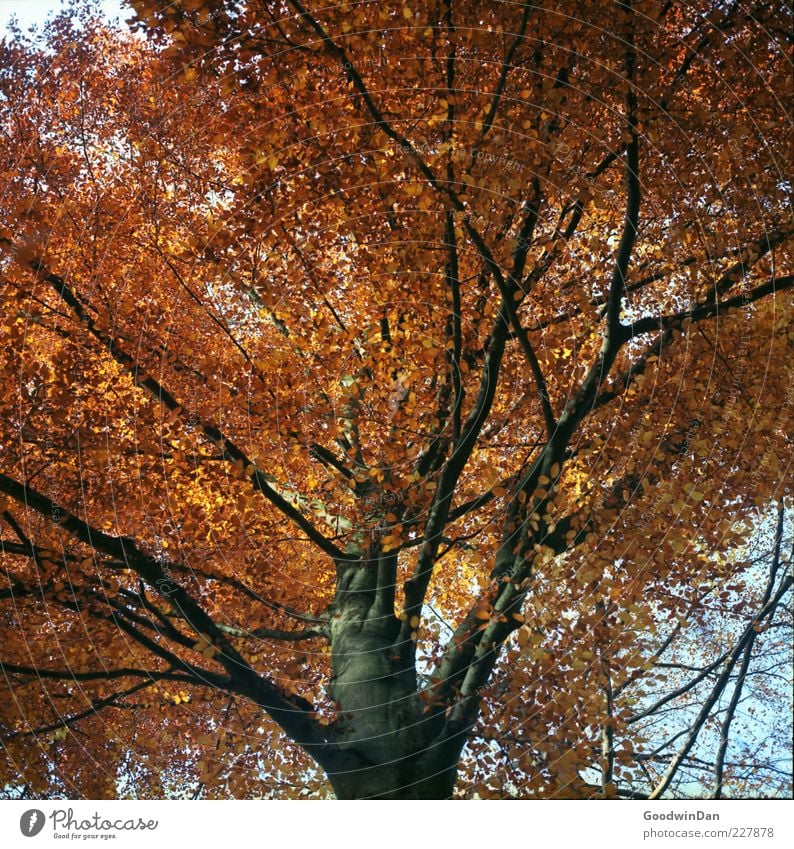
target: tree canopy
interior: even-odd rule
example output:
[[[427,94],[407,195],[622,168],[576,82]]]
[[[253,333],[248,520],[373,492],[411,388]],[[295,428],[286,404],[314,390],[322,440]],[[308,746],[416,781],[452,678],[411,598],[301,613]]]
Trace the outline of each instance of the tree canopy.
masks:
[[[791,13],[785,2],[621,0],[322,4],[296,0],[133,0],[129,29],[111,29],[89,5],[75,5],[36,34],[10,33],[0,45],[0,271],[3,391],[0,395],[0,791],[7,796],[337,796],[342,798],[780,796],[791,792],[789,699],[794,321],[791,200]]]

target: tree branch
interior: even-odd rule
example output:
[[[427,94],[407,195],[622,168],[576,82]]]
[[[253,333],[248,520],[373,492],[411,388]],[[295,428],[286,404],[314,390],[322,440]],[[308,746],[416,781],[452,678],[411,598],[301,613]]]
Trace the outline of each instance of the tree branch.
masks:
[[[712,798],[718,799],[722,797],[724,769],[730,734],[730,730],[740,699],[750,664],[757,635],[757,631],[753,630],[748,639],[735,685],[732,697],[720,728],[720,741],[715,765],[714,786]],[[783,532],[784,514],[784,506],[782,500],[778,504],[778,513],[772,561],[769,577],[762,602],[762,606],[767,603],[774,587],[780,563],[780,556]]]
[[[104,708],[118,706],[118,700],[150,687],[157,683],[158,678],[153,680],[143,681],[127,689],[104,698],[92,701],[91,707],[72,715],[62,718],[56,722],[25,731],[13,732],[7,735],[2,739],[9,740],[20,737],[31,736],[37,736],[70,727],[81,720],[94,715]]]
[[[483,122],[480,138],[484,138],[491,128],[503,94],[509,72],[512,67],[513,58],[519,46],[523,42],[530,14],[536,7],[531,4],[527,3],[524,8],[518,31],[507,52],[501,68],[499,78],[496,85],[488,112]]]
[[[745,293],[720,302],[709,301],[701,303],[688,309],[664,315],[646,317],[630,324],[630,334],[631,338],[659,329],[679,329],[683,321],[688,320],[692,322],[702,321],[719,315],[730,310],[747,306],[769,295],[788,290],[794,287],[794,275],[789,275],[777,278],[773,278]]]
[[[128,373],[136,384],[148,391],[150,395],[170,411],[195,420],[205,436],[222,451],[225,459],[238,463],[248,476],[254,488],[260,492],[283,514],[297,525],[315,545],[335,560],[344,559],[346,555],[328,539],[283,496],[271,484],[272,478],[257,468],[240,448],[223,434],[217,426],[206,421],[180,404],[174,396],[151,375],[143,373],[135,359],[121,349],[113,338],[101,330],[63,278],[44,269],[37,263],[32,263],[33,269],[43,274],[43,279],[50,283],[56,293],[71,309],[84,326]]]
[[[0,660],[0,673],[18,675],[28,675],[37,679],[44,679],[78,681],[101,681],[132,677],[137,677],[149,679],[153,682],[161,680],[167,680],[193,684],[202,683],[193,676],[178,672],[173,669],[165,670],[145,670],[137,668],[129,667],[97,671],[81,672],[69,670],[56,670],[12,664]],[[210,672],[206,672],[213,685],[227,684],[229,680]]]
[[[777,592],[759,613],[755,620],[745,631],[729,655],[724,669],[688,731],[684,744],[672,760],[661,780],[649,795],[649,799],[659,799],[669,787],[682,763],[693,747],[702,728],[729,681],[738,658],[755,638],[755,626],[772,614],[783,597],[791,588],[793,580],[789,574],[783,579]]]
[[[272,681],[257,674],[231,644],[212,619],[184,588],[174,582],[165,572],[161,564],[145,555],[131,538],[110,536],[70,513],[45,496],[0,473],[0,490],[43,515],[49,517],[67,532],[91,547],[122,561],[175,607],[183,619],[201,636],[217,649],[217,660],[226,670],[233,682],[236,690],[252,699],[271,715],[276,722],[302,746],[326,747],[326,732],[310,717],[314,712],[314,706],[299,696],[286,696]],[[117,625],[156,654],[164,656],[164,649],[138,632],[126,620],[115,618]],[[191,667],[185,661],[166,652],[167,659],[185,667]]]

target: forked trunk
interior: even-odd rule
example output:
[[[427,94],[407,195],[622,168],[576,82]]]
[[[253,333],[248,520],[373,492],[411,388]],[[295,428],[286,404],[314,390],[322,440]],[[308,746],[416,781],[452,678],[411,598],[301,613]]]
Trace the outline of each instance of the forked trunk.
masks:
[[[445,739],[442,719],[427,714],[418,693],[416,673],[411,652],[397,642],[401,623],[389,612],[379,614],[371,608],[371,595],[355,586],[363,576],[362,571],[346,576],[345,590],[331,622],[331,638],[334,675],[329,690],[337,706],[336,739],[339,755],[326,770],[337,797],[341,799],[442,799],[451,797],[455,782],[458,762],[464,739]]]

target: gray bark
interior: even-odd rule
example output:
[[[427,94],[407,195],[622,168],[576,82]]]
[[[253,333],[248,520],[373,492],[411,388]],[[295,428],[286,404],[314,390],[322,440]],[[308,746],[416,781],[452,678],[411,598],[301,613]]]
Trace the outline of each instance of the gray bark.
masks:
[[[412,655],[412,647],[399,643],[401,623],[390,611],[382,611],[375,601],[370,570],[358,564],[347,570],[340,580],[334,612],[330,624],[333,666],[333,678],[329,689],[338,711],[334,740],[338,755],[327,772],[337,797],[344,799],[444,799],[452,795],[463,738],[444,738],[438,719],[423,712]]]

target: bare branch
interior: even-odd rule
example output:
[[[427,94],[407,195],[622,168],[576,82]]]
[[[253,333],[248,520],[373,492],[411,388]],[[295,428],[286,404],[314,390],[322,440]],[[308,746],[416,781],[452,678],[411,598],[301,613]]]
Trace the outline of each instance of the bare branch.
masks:
[[[722,797],[724,768],[730,735],[730,730],[740,699],[752,657],[757,632],[753,630],[749,637],[743,656],[739,672],[730,702],[720,728],[720,741],[715,765],[714,786],[712,798],[717,799]],[[778,504],[777,511],[778,512],[771,568],[762,603],[764,606],[768,601],[774,586],[779,568],[784,518],[784,507],[782,499]]]
[[[755,627],[774,612],[781,600],[790,589],[794,581],[789,574],[784,578],[775,594],[759,613],[755,621],[747,628],[730,653],[726,661],[724,669],[702,706],[700,711],[688,730],[685,742],[673,759],[661,780],[649,795],[649,799],[659,799],[669,787],[682,763],[693,747],[702,728],[729,681],[737,661],[748,645],[754,641],[756,632]]]

